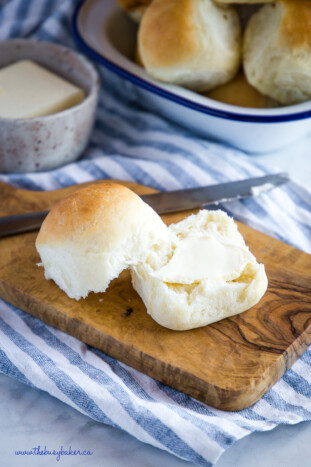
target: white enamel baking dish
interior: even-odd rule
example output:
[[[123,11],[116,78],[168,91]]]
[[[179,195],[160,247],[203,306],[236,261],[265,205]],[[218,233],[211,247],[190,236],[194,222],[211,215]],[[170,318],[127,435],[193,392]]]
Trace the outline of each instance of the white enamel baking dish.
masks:
[[[143,105],[171,120],[205,137],[222,141],[249,153],[261,153],[275,151],[304,136],[311,131],[311,101],[292,106],[269,109],[256,109],[240,107],[222,103],[177,86],[164,84],[151,78],[142,68],[135,64],[133,60],[136,40],[136,26],[120,9],[115,0],[84,0],[77,6],[73,19],[73,31],[75,39],[84,53],[97,62],[125,79],[127,88]]]

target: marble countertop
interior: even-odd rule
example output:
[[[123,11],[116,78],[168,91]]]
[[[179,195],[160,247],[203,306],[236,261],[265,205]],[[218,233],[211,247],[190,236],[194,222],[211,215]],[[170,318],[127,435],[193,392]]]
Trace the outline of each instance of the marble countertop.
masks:
[[[145,467],[157,467],[161,465],[168,467],[180,467],[192,465],[165,452],[140,442],[133,437],[117,429],[98,423],[83,415],[46,393],[23,385],[15,380],[0,373],[0,465],[6,467],[20,466],[24,467],[51,466],[57,462],[56,456],[17,456],[14,451],[29,449],[40,446],[40,449],[58,450],[61,446],[89,450],[93,455],[82,457],[62,457],[58,464],[64,466]],[[269,432],[255,433],[239,441],[224,453],[217,463],[217,467],[249,467],[251,458],[251,467],[291,467],[298,464],[302,467],[310,467],[309,445],[311,437],[311,421],[292,426],[280,426]],[[277,153],[252,157],[264,164],[286,171],[295,179],[307,187],[311,188],[311,136]]]
[[[55,466],[57,462],[54,456],[23,457],[14,455],[16,450],[22,450],[40,446],[40,449],[57,450],[62,446],[90,450],[93,454],[87,457],[62,457],[58,465],[65,467],[99,467],[184,467],[193,465],[158,449],[142,443],[124,432],[92,420],[44,392],[30,388],[4,375],[0,375],[0,440],[1,456],[0,465],[4,467],[48,467]],[[251,462],[251,467],[292,467],[297,464],[301,467],[310,467],[309,447],[311,436],[311,422],[305,422],[294,426],[280,426],[269,432],[255,433],[239,441],[224,453],[217,463],[215,467],[249,467]]]

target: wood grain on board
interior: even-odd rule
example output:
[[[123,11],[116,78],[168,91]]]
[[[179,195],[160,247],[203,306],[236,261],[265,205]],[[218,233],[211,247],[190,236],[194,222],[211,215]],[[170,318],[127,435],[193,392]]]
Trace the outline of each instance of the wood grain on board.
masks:
[[[169,330],[160,326],[148,315],[140,298],[132,288],[128,271],[112,282],[105,294],[92,294],[78,302],[69,298],[51,281],[45,280],[42,268],[37,267],[39,257],[35,249],[36,232],[0,239],[0,296],[21,309],[92,346],[97,348],[160,381],[215,407],[226,410],[239,410],[249,406],[261,397],[283,374],[306,349],[311,342],[311,256],[292,247],[239,223],[239,228],[251,250],[260,262],[265,264],[269,282],[268,291],[258,305],[239,315],[202,328],[181,332]],[[17,189],[0,183],[0,216],[48,209],[58,200],[78,187],[72,187],[52,192],[36,192]],[[189,212],[163,216],[166,223],[177,222],[190,213]],[[149,188],[129,183],[121,182],[139,194],[154,191]]]

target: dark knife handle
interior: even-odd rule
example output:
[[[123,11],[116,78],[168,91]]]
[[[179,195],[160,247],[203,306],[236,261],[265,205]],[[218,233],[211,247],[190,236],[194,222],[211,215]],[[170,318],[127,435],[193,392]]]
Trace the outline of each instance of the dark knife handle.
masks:
[[[33,213],[16,215],[10,216],[0,217],[0,238],[19,233],[29,232],[31,231],[38,230],[49,211],[45,211],[41,212],[37,212]]]

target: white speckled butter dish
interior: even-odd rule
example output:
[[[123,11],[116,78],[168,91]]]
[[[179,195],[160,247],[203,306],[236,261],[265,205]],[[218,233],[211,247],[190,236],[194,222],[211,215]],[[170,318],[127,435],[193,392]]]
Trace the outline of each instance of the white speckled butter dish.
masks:
[[[60,112],[46,116],[24,119],[14,119],[0,118],[0,172],[27,172],[49,170],[76,160],[81,156],[87,144],[94,122],[100,83],[99,76],[93,65],[81,55],[69,49],[52,43],[23,39],[13,39],[0,42],[0,69],[17,61],[27,59],[37,63],[81,88],[85,93],[85,98],[80,104]]]

